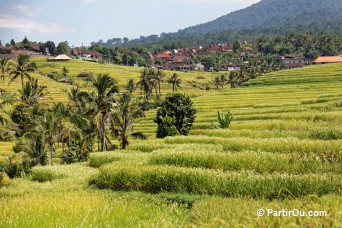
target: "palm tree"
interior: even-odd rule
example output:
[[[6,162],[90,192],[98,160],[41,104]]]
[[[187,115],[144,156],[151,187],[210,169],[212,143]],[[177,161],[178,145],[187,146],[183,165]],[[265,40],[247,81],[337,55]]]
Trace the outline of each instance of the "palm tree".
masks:
[[[45,96],[44,90],[48,87],[46,86],[39,86],[38,83],[38,79],[34,79],[30,81],[25,83],[24,90],[23,92],[22,90],[23,98],[23,102],[27,103],[25,104],[33,105],[39,103],[40,99]]]
[[[0,59],[1,78],[1,79],[4,84],[6,74],[10,71],[10,62],[8,57],[6,56]]]
[[[227,74],[221,74],[220,77],[220,84],[223,90],[224,85],[228,83],[228,78]]]
[[[141,70],[140,80],[137,84],[137,86],[140,86],[140,88],[144,93],[144,99],[145,101],[149,101],[151,97],[153,87],[153,83],[152,79],[153,74],[152,69],[145,68],[142,72]]]
[[[163,80],[164,76],[165,78],[165,72],[164,74],[163,70],[159,69],[155,70],[154,71],[154,76],[153,74],[154,83],[156,87],[156,91],[159,95],[160,93],[160,85]],[[158,87],[158,91],[157,89]]]
[[[177,87],[180,87],[181,81],[181,80],[176,73],[171,74],[173,75],[166,81],[172,85],[172,88],[173,92],[177,91]]]
[[[120,98],[110,115],[111,129],[113,134],[115,138],[119,138],[121,145],[121,149],[126,149],[127,145],[129,145],[128,136],[132,136],[139,139],[148,139],[143,133],[139,132],[133,132],[133,125],[132,121],[137,118],[145,116],[142,110],[138,107],[137,103],[133,102],[132,99],[131,94],[123,93]]]
[[[128,84],[127,82],[126,88],[129,92],[131,94],[135,91],[136,87],[136,82],[135,84],[134,79],[129,79]]]
[[[6,93],[2,95],[2,100],[0,104],[0,109],[1,107],[2,104],[7,105],[12,105],[14,104],[16,100],[15,93]]]
[[[14,68],[10,71],[10,75],[14,76],[10,80],[9,84],[14,81],[19,77],[20,77],[22,86],[22,100],[24,100],[24,78],[31,80],[31,74],[30,76],[29,72],[34,72],[37,68],[36,64],[32,62],[30,62],[30,56],[21,54],[19,54],[17,58],[17,62],[14,66]]]
[[[113,97],[114,93],[118,93],[118,88],[117,83],[114,79],[110,78],[108,74],[100,74],[96,80],[93,84],[95,91],[91,93],[83,92],[79,92],[77,96],[81,99],[88,101],[93,108],[90,112],[92,113],[94,123],[96,123],[101,140],[102,146],[101,150],[106,152],[107,147],[106,145],[109,140],[106,135],[106,120],[111,107],[114,102]]]
[[[55,144],[57,140],[58,121],[54,113],[50,112],[46,112],[43,118],[42,123],[44,128],[45,134],[45,141],[48,146],[49,146],[50,154],[50,165],[53,165],[53,154],[55,151]]]
[[[217,75],[217,76],[214,77],[212,81],[214,85],[216,90],[218,90],[218,89],[221,84],[221,77]]]

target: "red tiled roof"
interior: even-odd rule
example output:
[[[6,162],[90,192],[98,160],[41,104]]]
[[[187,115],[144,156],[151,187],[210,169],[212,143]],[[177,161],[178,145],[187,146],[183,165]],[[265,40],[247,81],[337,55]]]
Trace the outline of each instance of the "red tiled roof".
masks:
[[[342,62],[342,57],[340,56],[321,56],[319,57],[312,62],[316,63],[331,63]]]

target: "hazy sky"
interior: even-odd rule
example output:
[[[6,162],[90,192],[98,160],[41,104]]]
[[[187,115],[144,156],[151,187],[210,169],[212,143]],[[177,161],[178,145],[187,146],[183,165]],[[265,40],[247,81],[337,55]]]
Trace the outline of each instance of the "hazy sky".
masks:
[[[3,44],[8,43],[12,38],[16,41],[22,41],[26,34],[28,40],[45,42],[51,40],[57,43],[66,40],[72,45],[78,46],[82,44],[87,45],[92,41],[97,41],[102,38],[105,41],[110,38],[120,38],[124,37],[133,38],[137,38],[141,35],[146,36],[154,34],[160,35],[163,32],[175,32],[179,29],[210,21],[233,11],[244,8],[261,0],[0,0],[0,39]]]

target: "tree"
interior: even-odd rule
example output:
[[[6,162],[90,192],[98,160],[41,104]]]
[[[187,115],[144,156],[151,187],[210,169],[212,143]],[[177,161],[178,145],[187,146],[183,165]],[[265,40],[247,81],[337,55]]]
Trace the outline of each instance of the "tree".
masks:
[[[63,67],[62,71],[62,75],[63,75],[65,79],[68,73],[69,73],[69,69],[68,69],[65,67]]]
[[[221,77],[218,75],[216,75],[213,79],[212,81],[214,85],[216,90],[218,90],[218,89],[221,84]]]
[[[57,46],[57,53],[61,54],[66,53],[68,49],[68,45],[67,41],[63,41],[65,42],[60,42]]]
[[[137,118],[145,116],[143,112],[139,107],[137,103],[132,100],[131,94],[123,93],[111,112],[110,117],[111,125],[111,129],[113,134],[115,138],[119,138],[121,144],[121,148],[125,150],[128,144],[129,146],[128,136],[132,136],[139,139],[148,139],[143,133],[139,132],[133,132],[133,120]]]
[[[126,88],[129,92],[131,94],[135,91],[136,87],[136,82],[135,84],[134,79],[129,79],[128,84],[127,82]]]
[[[235,40],[233,44],[233,49],[234,53],[237,53],[241,48],[240,42],[237,40]]]
[[[14,40],[15,39],[11,39],[10,44],[11,46],[15,46],[16,44]]]
[[[175,119],[174,117],[172,118],[167,115],[164,117],[160,116],[158,117],[160,121],[158,125],[156,137],[159,138],[163,138],[169,136],[174,136],[178,134],[180,134],[175,126]]]
[[[180,87],[181,81],[181,80],[176,73],[171,74],[173,75],[166,81],[172,85],[172,88],[173,92],[177,91],[177,87]]]
[[[30,62],[30,56],[21,54],[19,54],[17,58],[16,63],[10,72],[10,74],[12,77],[9,83],[9,84],[14,81],[19,77],[20,77],[22,86],[22,98],[21,96],[22,102],[24,99],[24,78],[31,80],[31,75],[28,73],[33,72],[37,69],[36,63]]]
[[[22,42],[24,45],[30,44],[29,43],[29,41],[26,36],[25,37]]]
[[[3,83],[5,82],[5,78],[8,73],[10,70],[10,61],[9,57],[5,56],[4,57],[0,59],[0,63],[1,75],[1,79]]]
[[[174,94],[167,94],[165,99],[162,103],[160,108],[157,111],[156,117],[153,121],[158,124],[158,127],[163,124],[163,119],[167,114],[171,118],[175,119],[174,127],[175,126],[180,134],[184,135],[188,134],[193,123],[195,119],[196,110],[193,106],[193,102],[191,101],[189,96],[176,93]]]
[[[153,81],[153,77],[154,73],[153,69],[149,68],[145,68],[141,73],[139,82],[137,84],[144,93],[144,102],[149,102],[151,98],[153,86],[154,86]]]
[[[118,88],[117,83],[114,79],[110,78],[108,74],[100,74],[97,78],[93,85],[95,91],[91,93],[83,92],[79,92],[77,96],[80,98],[84,98],[86,103],[87,101],[94,108],[91,110],[92,114],[92,118],[98,129],[99,137],[101,140],[102,146],[101,150],[106,152],[107,148],[107,142],[110,143],[106,135],[106,120],[108,117],[109,112],[110,114],[110,109],[113,103],[114,103],[113,94],[119,92]]]
[[[48,48],[49,53],[53,55],[55,52],[56,47],[54,42],[52,41],[47,41],[44,46],[46,48]]]
[[[13,132],[10,128],[11,119],[10,118],[4,110],[3,112],[3,102],[1,102],[0,105],[0,140],[4,141],[8,140],[13,136],[15,132]]]
[[[164,74],[163,70],[159,69],[155,70],[154,69],[154,73],[153,77],[155,84],[157,93],[160,94],[160,85],[163,80],[164,76],[165,78],[165,72]],[[158,88],[158,92],[157,90]]]
[[[58,121],[54,113],[50,112],[45,112],[45,114],[41,122],[43,125],[44,132],[45,137],[45,141],[48,146],[49,146],[50,156],[50,165],[53,165],[53,154],[55,151],[55,144],[57,140]]]
[[[39,103],[41,97],[44,97],[45,95],[44,90],[48,87],[46,86],[39,86],[38,83],[38,79],[34,79],[25,83],[24,90],[22,91],[23,97],[22,101],[27,104],[30,105],[34,105]]]

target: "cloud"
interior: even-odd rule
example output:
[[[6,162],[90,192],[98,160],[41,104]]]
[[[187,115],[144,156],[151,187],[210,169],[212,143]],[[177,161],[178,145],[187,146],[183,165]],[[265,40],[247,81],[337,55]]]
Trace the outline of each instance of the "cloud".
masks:
[[[32,19],[20,17],[17,17],[12,15],[4,14],[0,14],[0,29],[14,29],[29,34],[34,32],[45,33],[52,33],[65,32],[72,31],[72,29],[71,29],[59,24],[46,22],[39,22]]]
[[[35,8],[30,5],[26,4],[16,4],[11,7],[11,8],[15,10],[16,11],[20,11],[20,12],[32,17],[33,16],[37,16],[40,11],[41,13],[42,9],[40,8]]]

